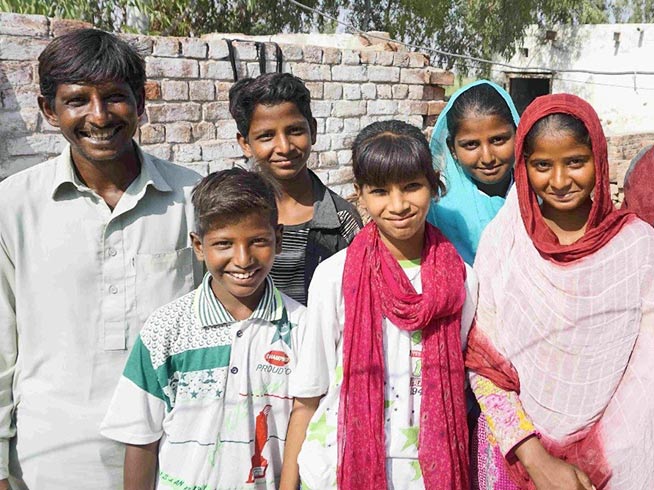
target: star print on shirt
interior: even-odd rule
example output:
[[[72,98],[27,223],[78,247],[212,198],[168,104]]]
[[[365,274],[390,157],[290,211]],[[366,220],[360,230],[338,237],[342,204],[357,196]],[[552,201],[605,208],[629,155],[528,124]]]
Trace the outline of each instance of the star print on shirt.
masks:
[[[328,435],[337,428],[332,426],[327,425],[326,414],[322,413],[324,414],[315,422],[309,424],[307,441],[317,440],[321,445],[321,446],[325,447],[326,443],[326,439]]]
[[[406,441],[402,449],[402,450],[406,449],[411,446],[417,446],[418,443],[419,427],[415,426],[404,429],[401,429],[401,431],[406,438]]]
[[[288,346],[291,347],[291,333],[292,329],[296,326],[290,322],[284,319],[274,323],[277,329],[273,337],[271,345],[280,340]]]
[[[410,464],[415,473],[413,478],[412,481],[416,481],[420,479],[422,476],[422,471],[418,460],[412,460]]]

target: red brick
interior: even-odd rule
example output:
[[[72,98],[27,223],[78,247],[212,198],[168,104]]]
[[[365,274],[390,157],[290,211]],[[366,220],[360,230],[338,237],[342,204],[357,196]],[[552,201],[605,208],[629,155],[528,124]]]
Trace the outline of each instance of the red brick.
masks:
[[[426,104],[428,104],[427,109],[427,115],[438,115],[442,112],[446,105],[446,102],[442,100],[438,100],[440,101],[430,101]]]
[[[161,98],[161,87],[159,82],[155,81],[147,81],[145,84],[145,92],[146,100],[157,100]]]
[[[432,85],[450,86],[454,84],[454,74],[449,71],[430,68],[429,71],[429,83]]]

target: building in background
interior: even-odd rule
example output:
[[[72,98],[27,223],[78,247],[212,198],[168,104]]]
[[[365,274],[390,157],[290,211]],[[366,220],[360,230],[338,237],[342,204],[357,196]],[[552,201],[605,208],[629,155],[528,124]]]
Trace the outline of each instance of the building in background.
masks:
[[[624,175],[631,159],[646,145],[654,143],[654,24],[597,24],[576,26],[564,25],[548,28],[531,27],[512,59],[496,59],[513,67],[492,66],[492,78],[508,89],[520,113],[537,96],[552,93],[572,93],[585,99],[596,109],[608,138],[612,188],[614,199],[620,201]]]
[[[492,78],[506,86],[521,111],[538,95],[566,92],[575,94],[590,102],[596,108],[608,136],[646,132],[654,132],[654,118],[652,112],[654,105],[654,24],[598,24],[594,25],[558,26],[548,29],[531,27],[516,53],[511,59],[497,60],[520,68],[493,67]],[[610,75],[606,72],[621,72],[621,75]]]

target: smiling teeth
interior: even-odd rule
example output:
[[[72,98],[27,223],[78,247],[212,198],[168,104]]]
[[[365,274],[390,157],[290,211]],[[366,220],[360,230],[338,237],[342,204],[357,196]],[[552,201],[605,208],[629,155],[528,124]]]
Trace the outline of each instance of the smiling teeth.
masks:
[[[247,279],[252,277],[256,272],[257,271],[253,271],[248,273],[243,273],[231,272],[227,274],[229,274],[238,279]]]
[[[99,130],[87,131],[83,133],[89,137],[96,140],[108,140],[116,134],[118,128],[110,128],[112,129]]]

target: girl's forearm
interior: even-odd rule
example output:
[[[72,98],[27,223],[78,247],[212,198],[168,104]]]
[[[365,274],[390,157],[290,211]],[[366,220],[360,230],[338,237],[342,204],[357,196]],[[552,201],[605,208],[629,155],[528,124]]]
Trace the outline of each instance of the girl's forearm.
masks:
[[[311,398],[296,398],[293,407],[289,423],[286,439],[280,484],[280,490],[297,490],[300,482],[299,477],[299,470],[297,460],[301,447],[306,435],[306,431],[310,421],[318,406],[321,397],[315,397]]]

